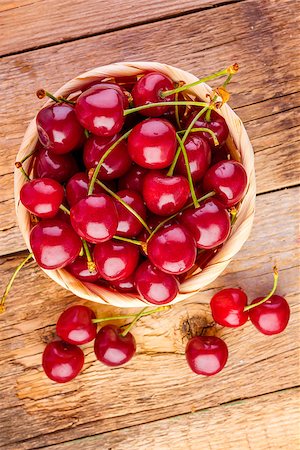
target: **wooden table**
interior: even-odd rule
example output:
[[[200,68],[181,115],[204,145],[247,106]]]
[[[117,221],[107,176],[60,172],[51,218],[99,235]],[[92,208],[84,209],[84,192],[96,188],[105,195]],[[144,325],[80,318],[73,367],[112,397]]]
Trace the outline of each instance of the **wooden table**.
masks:
[[[176,65],[202,76],[237,61],[242,69],[230,86],[232,93],[231,104],[244,122],[255,149],[258,193],[256,218],[251,237],[223,275],[203,292],[174,307],[171,311],[141,320],[135,330],[139,354],[126,367],[110,369],[96,362],[91,344],[84,347],[86,360],[83,372],[76,380],[65,385],[53,384],[41,371],[41,355],[44,347],[55,335],[55,323],[61,311],[75,302],[85,303],[59,287],[44,275],[34,262],[27,265],[17,280],[7,302],[7,311],[0,318],[0,446],[8,450],[38,449],[109,450],[255,449],[299,449],[298,385],[299,381],[299,330],[297,322],[297,297],[299,293],[299,273],[296,234],[299,209],[299,107],[300,101],[298,8],[294,0],[201,0],[140,1],[101,0],[2,0],[0,5],[1,109],[0,183],[1,285],[5,284],[14,268],[25,255],[25,246],[17,227],[13,204],[13,166],[15,155],[26,127],[40,105],[34,94],[37,88],[44,87],[52,91],[77,74],[95,66],[121,60],[156,60]],[[207,303],[215,291],[226,286],[240,286],[246,289],[251,299],[269,290],[272,284],[272,266],[276,262],[281,270],[278,292],[288,299],[293,313],[287,330],[278,336],[268,337],[258,333],[250,323],[237,330],[213,328],[212,333],[225,338],[230,354],[227,366],[217,377],[204,378],[195,375],[186,367],[184,347],[190,332],[199,332],[211,319]],[[120,312],[116,308],[91,305],[101,317]]]

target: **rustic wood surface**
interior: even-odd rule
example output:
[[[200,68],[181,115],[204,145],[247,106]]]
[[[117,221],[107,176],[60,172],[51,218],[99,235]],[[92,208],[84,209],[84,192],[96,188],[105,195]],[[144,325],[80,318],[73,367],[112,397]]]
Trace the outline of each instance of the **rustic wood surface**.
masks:
[[[299,414],[299,239],[299,199],[300,59],[299,9],[293,0],[239,1],[209,0],[135,1],[3,0],[0,5],[0,84],[0,280],[3,287],[14,268],[23,258],[25,246],[17,229],[13,206],[13,161],[27,124],[40,105],[34,95],[36,88],[44,87],[53,91],[70,78],[94,66],[121,60],[157,60],[179,66],[198,75],[204,75],[236,61],[240,63],[241,69],[231,85],[232,97],[230,103],[244,122],[255,149],[258,191],[256,218],[251,237],[226,270],[208,289],[177,305],[169,312],[142,319],[135,329],[138,355],[124,368],[109,369],[96,361],[90,344],[84,346],[86,360],[83,372],[76,380],[65,385],[57,385],[48,380],[41,370],[41,356],[45,343],[52,339],[58,314],[67,306],[81,301],[49,280],[33,262],[29,263],[16,281],[7,303],[7,310],[0,318],[0,447],[9,450],[37,449],[172,450],[209,448],[214,449],[288,450],[300,449]],[[224,371],[212,378],[197,377],[187,367],[184,356],[184,347],[189,335],[198,332],[212,321],[207,303],[215,291],[226,286],[240,286],[248,291],[250,299],[269,290],[272,284],[271,268],[275,262],[280,268],[279,292],[288,299],[293,314],[286,332],[269,338],[258,333],[250,323],[237,330],[211,327],[209,333],[224,337],[229,347],[229,361]],[[116,308],[91,305],[100,317],[121,312]]]

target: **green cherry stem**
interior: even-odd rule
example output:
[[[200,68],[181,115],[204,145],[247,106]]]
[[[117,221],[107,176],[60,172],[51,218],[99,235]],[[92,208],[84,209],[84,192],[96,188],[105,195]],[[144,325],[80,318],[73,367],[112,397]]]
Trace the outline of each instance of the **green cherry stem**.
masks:
[[[70,215],[70,210],[67,208],[62,204],[61,204],[59,208],[65,213],[69,215]]]
[[[30,177],[29,176],[24,169],[22,165],[22,162],[18,161],[16,162],[15,163],[15,167],[20,170],[23,175],[26,179],[27,181],[31,181]]]
[[[147,244],[146,242],[133,239],[127,238],[122,236],[114,235],[113,237],[114,239],[126,242],[131,243],[135,245],[141,246],[146,255],[147,253]]]
[[[21,262],[16,268],[6,287],[3,295],[2,296],[0,303],[0,313],[3,313],[5,310],[5,301],[9,292],[18,273],[27,262],[32,258],[33,258],[33,253],[29,253],[27,257],[21,261]]]
[[[43,89],[39,89],[36,93],[36,94],[39,99],[43,99],[46,96],[52,100],[56,103],[66,103],[71,105],[75,105],[75,101],[71,101],[63,97],[58,97],[60,98],[55,97],[54,95]]]
[[[121,315],[109,317],[92,319],[93,324],[94,323],[101,323],[110,321],[114,320],[118,320],[129,319],[138,315],[136,314],[128,314],[126,315]],[[140,317],[144,317],[158,312],[165,311],[171,309],[171,305],[165,305],[167,306],[162,306],[155,309],[145,311],[145,307],[142,311],[142,313]]]
[[[90,273],[93,273],[96,269],[96,265],[92,258],[90,251],[90,250],[86,241],[87,240],[82,239],[82,241],[84,252],[86,256],[87,260],[87,266]]]
[[[153,107],[168,106],[177,106],[175,105],[182,106],[190,106],[205,107],[209,108],[211,107],[208,103],[204,102],[186,101],[179,101],[175,102],[170,101],[172,102],[162,102],[150,103],[136,107],[124,110],[124,116],[143,110]]]
[[[130,130],[125,133],[110,146],[103,155],[99,161],[93,173],[90,183],[88,193],[88,195],[92,195],[94,187],[97,177],[102,165],[105,160],[109,155],[117,146],[118,144],[128,137],[132,130],[131,128]]]
[[[136,323],[142,316],[144,311],[148,308],[146,307],[139,312],[131,323],[122,331],[121,335],[124,337],[129,333],[132,328]]]
[[[219,146],[219,142],[217,138],[217,136],[211,129],[203,127],[198,127],[200,128],[193,128],[190,130],[190,134],[192,132],[206,132],[210,134],[212,136],[214,143],[215,146]],[[187,131],[185,130],[181,130],[176,132],[178,133],[176,134],[183,134]]]
[[[269,294],[261,300],[259,302],[252,304],[249,305],[244,308],[244,312],[248,311],[262,304],[268,300],[275,292],[277,287],[279,274],[278,275],[278,270],[276,266],[273,269],[273,277],[274,275],[273,287]]]
[[[175,117],[177,125],[180,131],[181,128],[181,125],[179,115],[179,109],[178,105],[175,105]],[[178,102],[178,93],[176,93],[175,96],[175,101]]]
[[[37,147],[33,149],[35,150],[33,150],[21,159],[20,161],[21,165],[23,163],[35,153],[36,153],[37,149],[37,148]]]
[[[100,186],[116,200],[124,206],[127,210],[135,216],[144,227],[147,231],[148,233],[152,233],[150,229],[142,217],[129,205],[123,200],[114,192],[108,188],[105,184],[100,181],[101,180],[96,179],[96,183]]]
[[[187,173],[187,176],[189,184],[191,194],[195,208],[199,208],[199,202],[198,202],[194,187],[188,158],[186,150],[184,145],[181,139],[177,133],[176,137],[182,152],[184,160]]]

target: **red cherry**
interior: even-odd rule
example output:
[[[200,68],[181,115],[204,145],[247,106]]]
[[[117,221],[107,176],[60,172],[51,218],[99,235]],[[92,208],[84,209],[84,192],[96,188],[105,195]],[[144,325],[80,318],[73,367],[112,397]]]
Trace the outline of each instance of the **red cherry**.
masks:
[[[97,136],[113,136],[121,130],[124,123],[124,115],[123,96],[115,89],[104,87],[106,86],[97,85],[86,90],[78,97],[75,108],[76,115],[81,125]]]
[[[94,251],[94,260],[101,277],[109,281],[121,280],[129,277],[134,271],[137,265],[139,258],[139,250],[137,245],[126,242],[117,242],[113,240],[96,245]]]
[[[182,176],[167,176],[161,172],[155,171],[151,171],[144,177],[143,195],[146,205],[150,211],[158,215],[167,216],[171,215],[180,210],[186,204],[190,191],[189,185],[187,179]]]
[[[148,119],[141,122],[134,127],[128,138],[128,149],[131,159],[137,164],[145,168],[154,169],[158,169],[165,168],[171,164],[174,158],[177,145],[176,135],[176,131],[171,123],[164,119],[156,118]]]
[[[208,128],[215,133],[218,140],[220,146],[224,144],[228,136],[229,132],[228,127],[224,118],[215,111],[211,111],[211,119],[208,123],[205,118],[205,114],[198,119],[193,126],[193,128],[204,128],[202,127]],[[215,147],[213,139],[210,133],[204,132],[198,132],[196,133],[207,139],[213,149]],[[199,111],[195,111],[189,116],[186,121],[186,128],[188,127],[195,117]]]
[[[132,91],[133,102],[136,107],[144,105],[151,103],[164,102],[174,101],[175,95],[173,94],[164,98],[161,98],[160,93],[164,91],[174,89],[174,84],[172,80],[167,76],[159,72],[151,72],[144,75],[136,82]],[[164,106],[148,108],[139,112],[145,116],[156,117],[160,116],[166,112],[169,108],[167,104]]]
[[[88,195],[89,179],[87,175],[83,172],[78,172],[70,178],[66,186],[66,197],[68,202],[70,206],[73,206]],[[94,186],[94,194],[98,194],[103,193],[103,189],[96,183]]]
[[[206,191],[215,191],[217,197],[224,206],[230,207],[238,203],[243,197],[247,184],[247,175],[243,165],[234,160],[227,160],[225,161],[221,161],[210,168],[206,173],[203,180],[203,186]]]
[[[89,342],[95,339],[97,331],[97,325],[92,322],[96,317],[93,311],[89,308],[85,306],[81,305],[74,305],[64,311],[60,316],[57,322],[56,327],[56,332],[58,336],[66,342],[77,345],[81,345]]]
[[[118,201],[116,199],[115,204],[118,214],[119,220],[116,234],[127,237],[135,237],[140,233],[143,228],[143,226],[139,220]],[[134,210],[138,213],[141,218],[146,219],[146,211],[142,197],[136,192],[128,189],[117,192],[117,195],[127,204]]]
[[[30,245],[35,258],[40,267],[50,270],[64,267],[74,261],[81,249],[81,241],[70,225],[62,220],[54,219],[48,219],[40,222],[33,227],[30,233]]]
[[[76,277],[78,279],[82,281],[92,282],[96,281],[101,277],[96,268],[92,273],[88,268],[87,259],[83,257],[78,256],[75,260],[75,261],[70,264],[66,267],[66,270]]]
[[[28,182],[23,186],[20,192],[20,199],[23,205],[33,214],[41,218],[51,218],[56,215],[63,200],[64,194],[63,187],[55,180],[47,178],[43,178],[39,179],[35,179]]]
[[[101,89],[115,89],[121,97],[123,101],[123,105],[124,109],[128,108],[129,104],[125,89],[121,86],[115,83],[111,82],[101,82],[101,80],[97,80],[90,83],[86,86],[84,88],[84,92],[92,87],[96,87],[100,86]]]
[[[207,170],[210,164],[211,160],[211,150],[207,140],[198,135],[189,135],[184,144],[187,154],[192,178],[194,182],[199,182],[202,178]],[[176,173],[183,175],[187,177],[187,172],[186,167],[182,153],[181,153],[178,159],[176,167]]]
[[[84,130],[78,121],[73,106],[63,103],[59,104],[52,104],[40,110],[36,118],[37,128],[39,139],[43,146],[54,153],[61,154],[67,153],[79,147],[84,142]]]
[[[99,179],[106,180],[114,179],[123,176],[130,168],[132,163],[129,157],[125,140],[120,142],[106,158],[101,167],[98,176]],[[109,148],[120,136],[116,135],[112,137],[91,136],[85,143],[83,154],[84,163],[87,169],[95,168],[104,154]]]
[[[224,208],[223,205],[213,198],[207,200],[196,209],[192,208],[184,211],[178,220],[188,229],[195,239],[198,248],[210,249],[215,247],[226,241],[230,232],[230,217],[228,213]]]
[[[266,335],[272,335],[280,333],[286,328],[289,321],[290,315],[290,308],[288,303],[284,297],[277,295],[272,295],[270,298],[260,305],[253,308],[249,310],[249,316],[251,321],[258,330],[262,333]],[[251,303],[252,304],[259,302],[263,297],[254,299]]]
[[[159,305],[160,304],[166,304],[172,301],[176,296],[178,292],[178,283],[175,277],[162,271],[148,261],[145,261],[140,265],[135,274],[135,285],[140,295],[150,303]]]
[[[134,165],[123,177],[119,179],[119,181],[118,186],[120,190],[127,189],[133,190],[140,193],[142,192],[143,184],[145,175],[148,173],[148,170],[144,168]]]
[[[249,316],[248,312],[244,312],[244,309],[247,305],[247,296],[243,290],[235,288],[228,288],[220,291],[213,296],[210,303],[212,314],[214,321],[223,326],[236,328],[242,325],[247,321]]]
[[[92,243],[96,243],[103,242],[112,238],[112,237],[116,232],[118,224],[118,217],[116,208],[113,200],[107,194],[99,194],[95,195],[91,195],[84,198],[74,205],[72,207],[70,213],[71,224],[78,235],[83,238]]]
[[[121,292],[132,293],[136,292],[136,290],[134,282],[134,274],[131,274],[130,276],[124,279],[112,281],[110,283],[111,286],[117,290]]]
[[[64,383],[74,379],[78,375],[82,368],[84,363],[84,355],[82,350],[77,346],[60,341],[55,341],[48,344],[47,345],[44,350],[42,360],[42,364],[45,374],[52,380],[58,383]]]
[[[34,178],[50,178],[62,183],[66,181],[73,175],[78,171],[78,167],[74,157],[70,154],[59,155],[52,152],[44,148],[40,148],[36,155],[34,166]]]
[[[215,336],[198,336],[191,339],[188,343],[185,351],[188,364],[194,373],[207,376],[215,375],[223,369],[228,359],[228,349],[226,343],[221,339]]]
[[[147,248],[148,256],[153,264],[163,271],[174,275],[183,273],[189,270],[194,264],[196,257],[196,249],[195,240],[183,226],[175,224],[156,232],[149,241]]]
[[[125,335],[127,336],[121,336],[121,330],[117,327],[113,325],[106,325],[100,329],[96,337],[94,345],[94,349],[97,359],[104,364],[108,366],[119,366],[124,364],[132,358],[136,351],[136,345],[135,340],[133,336],[130,332]]]

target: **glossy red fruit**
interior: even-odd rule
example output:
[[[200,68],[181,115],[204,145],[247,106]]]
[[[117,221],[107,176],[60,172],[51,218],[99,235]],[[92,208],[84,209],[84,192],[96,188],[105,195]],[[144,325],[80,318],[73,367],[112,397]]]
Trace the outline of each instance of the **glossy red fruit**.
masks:
[[[230,216],[221,203],[212,198],[207,200],[196,209],[191,208],[183,212],[178,220],[186,227],[196,240],[196,244],[198,248],[209,249],[217,246],[226,241],[230,232]]]
[[[174,89],[174,84],[172,80],[167,76],[159,72],[149,72],[141,77],[135,84],[133,88],[132,93],[133,101],[135,106],[140,106],[151,103],[166,102],[166,105],[166,106],[148,108],[139,112],[145,116],[156,117],[160,116],[166,112],[169,108],[167,102],[174,101],[175,95],[171,95],[161,99],[160,93],[164,91]]]
[[[81,240],[69,224],[61,220],[55,219],[47,219],[40,222],[33,227],[30,233],[30,245],[36,261],[40,267],[50,270],[61,268],[69,264],[76,259],[81,249]]]
[[[78,121],[73,106],[63,103],[52,104],[40,110],[36,118],[37,129],[40,142],[46,148],[57,154],[62,154],[67,153],[79,147],[84,142],[84,130]]]
[[[128,151],[131,158],[135,163],[142,167],[150,169],[159,169],[168,167],[172,162],[174,158],[177,146],[176,131],[172,124],[165,119],[157,118],[151,118],[137,124],[133,129],[128,138]]]
[[[95,87],[100,86],[101,89],[115,89],[119,94],[122,97],[124,109],[128,108],[129,104],[125,89],[121,86],[115,83],[111,82],[102,82],[101,80],[97,80],[90,83],[86,86],[85,85],[84,92],[92,87]]]
[[[84,363],[84,355],[82,350],[77,346],[60,341],[55,341],[48,344],[47,345],[44,350],[42,360],[42,364],[45,374],[52,380],[58,383],[64,383],[74,379],[78,375],[82,368]]]
[[[74,305],[65,310],[60,316],[57,322],[56,327],[56,332],[58,336],[66,342],[77,345],[81,345],[89,342],[95,339],[97,331],[97,325],[92,322],[96,317],[93,311],[89,308],[85,306],[81,305]]]
[[[88,192],[89,184],[89,179],[86,173],[82,172],[78,172],[70,178],[66,186],[66,196],[68,203],[71,207],[87,196]],[[95,183],[93,193],[98,194],[103,193],[103,189],[97,184]]]
[[[134,271],[137,265],[139,258],[139,249],[137,245],[126,242],[112,240],[96,245],[94,251],[94,260],[98,271],[103,279],[110,281],[114,281],[128,278]]]
[[[106,325],[100,329],[96,337],[94,345],[94,349],[97,359],[104,364],[108,366],[119,366],[124,364],[132,358],[136,351],[136,345],[135,340],[133,336],[130,332],[125,336],[121,335],[122,331],[117,327],[113,325]]]
[[[121,178],[119,179],[118,186],[120,190],[127,189],[133,190],[137,192],[142,193],[144,178],[145,176],[148,172],[148,170],[139,166],[135,165],[133,165],[131,169]]]
[[[188,158],[192,178],[194,182],[199,182],[207,171],[211,161],[211,150],[207,140],[198,135],[193,134],[188,137],[184,143]],[[175,172],[179,174],[183,175],[187,177],[187,172],[185,162],[182,153],[181,153],[178,159]]]
[[[131,274],[130,276],[124,279],[112,281],[111,280],[110,284],[113,288],[121,292],[134,293],[136,292],[136,290],[134,282],[134,274]]]
[[[203,180],[203,187],[206,192],[214,190],[216,192],[216,196],[225,207],[231,207],[238,203],[244,195],[247,184],[247,175],[243,165],[234,160],[228,160],[224,161],[221,161],[210,168],[206,173]]]
[[[87,260],[86,257],[84,257],[78,256],[75,260],[75,261],[70,264],[66,267],[66,270],[76,277],[79,280],[88,282],[92,282],[97,281],[100,277],[100,275],[96,269],[91,272],[88,268]]]
[[[118,216],[118,225],[116,234],[121,236],[134,237],[140,233],[143,228],[143,226],[140,221],[117,200],[115,200],[115,205],[117,210]],[[141,218],[145,220],[146,216],[146,209],[142,198],[137,192],[128,189],[128,190],[117,191],[117,195],[137,213],[138,213]]]
[[[281,296],[277,295],[273,295],[267,300],[264,303],[249,310],[249,316],[251,321],[258,330],[262,333],[266,335],[272,335],[280,333],[286,328],[289,321],[290,315],[290,308],[286,299]],[[252,304],[259,302],[263,297],[254,299],[251,303]]]
[[[169,303],[177,296],[179,285],[175,277],[160,270],[149,261],[144,261],[138,268],[135,274],[135,285],[139,294],[143,298],[150,303],[160,305]]]
[[[150,261],[156,266],[163,271],[174,275],[184,273],[192,267],[196,258],[196,244],[194,239],[186,229],[180,225],[174,224],[155,233],[153,237],[149,240],[147,250]]]
[[[215,336],[198,336],[191,339],[187,344],[185,352],[188,364],[193,372],[200,375],[211,376],[216,374],[224,368],[228,358],[228,349],[226,343],[221,339]]]
[[[78,119],[82,126],[97,136],[113,136],[119,132],[122,128],[124,123],[124,102],[123,96],[114,88],[106,88],[105,86],[97,85],[86,90],[79,96],[76,103],[75,110]]]
[[[79,170],[76,162],[74,158],[71,154],[66,154],[62,155],[56,154],[44,148],[40,148],[36,154],[36,157],[34,165],[34,178],[50,178],[62,183],[66,181],[75,174]]]
[[[98,176],[99,179],[106,180],[114,179],[122,176],[130,169],[132,162],[129,156],[125,140],[123,140],[115,147],[109,156],[107,156],[100,169]],[[91,136],[85,144],[83,154],[84,164],[87,169],[95,168],[104,154],[119,137],[118,135],[110,137]]]
[[[35,179],[28,182],[23,186],[20,192],[20,199],[22,204],[33,214],[41,218],[51,218],[56,215],[63,200],[64,194],[63,187],[55,180],[47,178],[43,178],[39,179]]]
[[[186,203],[189,196],[190,190],[188,182],[186,178],[182,176],[168,176],[161,172],[155,171],[151,171],[144,177],[143,195],[147,208],[155,214],[163,216],[169,216],[180,210]]]
[[[212,110],[211,115],[211,121],[207,122],[205,119],[205,114],[198,119],[193,126],[193,128],[204,128],[202,127],[208,128],[215,133],[218,140],[220,146],[224,144],[228,136],[229,132],[228,127],[224,118],[216,112]],[[213,139],[210,133],[204,132],[196,132],[200,135],[207,139],[211,147],[213,148],[215,147]],[[186,121],[186,129],[195,117],[199,111],[195,111],[189,116]]]
[[[249,316],[248,312],[244,312],[244,309],[247,305],[247,296],[243,290],[235,288],[228,288],[220,291],[215,294],[212,298],[210,302],[211,311],[214,321],[220,325],[233,328],[238,327],[242,325],[247,321]]]
[[[107,194],[98,194],[94,195],[91,195],[82,199],[71,208],[70,213],[71,224],[78,235],[89,242],[94,243],[104,242],[112,238],[112,237],[116,232],[118,224],[118,217],[116,208],[113,200]]]

